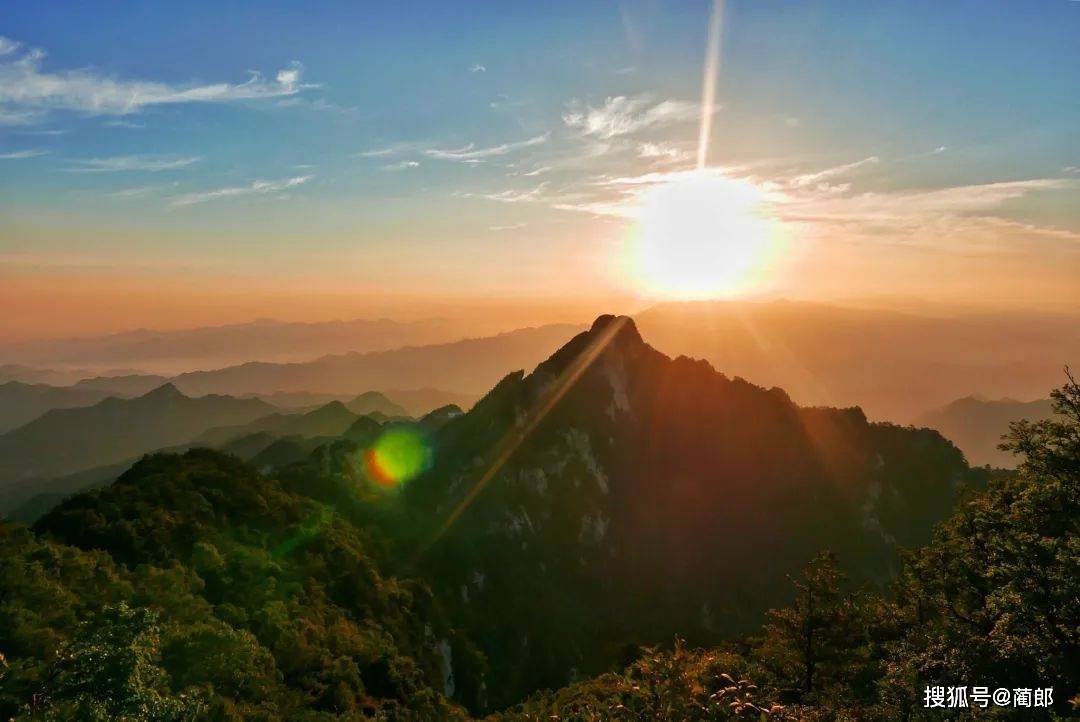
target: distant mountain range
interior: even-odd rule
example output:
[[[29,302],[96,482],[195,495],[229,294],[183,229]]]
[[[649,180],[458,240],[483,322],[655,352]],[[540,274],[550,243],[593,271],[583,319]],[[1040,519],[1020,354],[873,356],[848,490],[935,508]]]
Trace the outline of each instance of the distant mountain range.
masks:
[[[0,383],[6,383],[12,381],[28,384],[44,384],[54,386],[70,386],[82,380],[97,376],[112,377],[130,375],[143,375],[140,371],[133,369],[115,369],[97,370],[81,368],[50,368],[8,363],[0,363]],[[0,361],[7,358],[4,354],[4,347],[0,346]]]
[[[181,374],[171,379],[177,388],[189,395],[216,393],[237,395],[306,392],[311,393],[356,394],[372,389],[417,389],[433,387],[461,394],[479,394],[486,390],[502,376],[507,368],[530,368],[543,359],[548,349],[563,343],[584,327],[562,324],[517,330],[488,337],[462,340],[451,343],[401,348],[389,351],[332,355],[305,362],[284,364],[252,362],[210,371],[199,371]]]
[[[109,376],[97,376],[81,379],[72,386],[76,389],[91,389],[101,391],[116,396],[139,396],[147,393],[169,381],[167,377],[159,375],[134,373]]]
[[[1034,421],[1051,418],[1054,414],[1050,399],[1023,402],[1011,399],[988,400],[969,396],[955,401],[920,417],[915,424],[935,429],[954,442],[964,453],[970,463],[974,465],[989,465],[1001,468],[1012,468],[1016,466],[1017,460],[1015,456],[997,448],[1002,436],[1008,432],[1010,423],[1024,419]]]
[[[91,389],[72,387],[55,387],[42,384],[28,384],[15,381],[0,383],[0,434],[31,421],[50,409],[59,409],[91,405],[111,395],[107,392]]]
[[[218,449],[247,460],[263,470],[303,460],[319,444],[338,437],[369,440],[383,423],[412,419],[406,410],[379,392],[366,392],[344,402],[335,399],[306,411],[284,413],[258,399],[238,399],[226,396],[186,397],[169,383],[133,400],[113,398],[64,413],[56,411],[0,437],[0,453],[6,456],[0,464],[0,516],[12,514],[29,522],[65,495],[102,484],[119,474],[143,454],[158,451],[181,451],[199,446]],[[452,403],[433,410],[418,421],[424,428],[437,429],[463,412]],[[76,395],[101,393],[85,389],[55,389],[47,386],[26,388],[49,395],[59,392]],[[1,401],[14,382],[0,386]]]
[[[761,301],[675,303],[659,305],[634,316],[639,328],[652,345],[665,353],[705,359],[729,375],[742,377],[763,385],[779,385],[803,405],[860,406],[870,418],[909,423],[919,415],[975,390],[997,397],[1036,398],[1062,383],[1064,365],[1080,366],[1080,316],[1026,313],[967,314],[938,317],[878,309],[862,309],[803,302]]]
[[[668,354],[703,358],[730,375],[785,388],[794,400],[806,405],[859,406],[872,418],[908,422],[974,389],[994,397],[1034,398],[1061,382],[1063,365],[1080,363],[1080,320],[1077,316],[1016,313],[935,316],[790,301],[665,303],[637,313],[634,320],[656,348]],[[305,324],[258,320],[252,323],[176,332],[139,331],[102,338],[28,343],[0,348],[0,359],[10,362],[32,357],[45,369],[12,364],[0,366],[0,383],[11,380],[105,390],[124,396],[139,395],[171,379],[183,393],[270,397],[283,408],[308,409],[377,388],[416,416],[448,403],[467,407],[509,368],[531,368],[554,346],[563,342],[584,326],[554,325],[471,338],[461,323],[360,321]],[[184,374],[136,374],[118,368],[104,373],[83,369],[63,370],[81,359],[155,368],[163,364]],[[441,389],[442,398],[411,400],[409,389]],[[142,364],[140,358],[172,361]]]
[[[432,319],[404,322],[385,319],[301,323],[262,319],[252,322],[174,331],[137,330],[99,337],[28,341],[0,346],[0,358],[15,364],[100,367],[120,365],[140,367],[165,372],[199,368],[211,368],[254,360],[279,362],[308,360],[328,354],[377,351],[410,346],[444,343],[479,333],[491,333],[491,325],[477,322]]]
[[[258,399],[239,399],[223,396],[186,397],[169,383],[142,396],[132,399],[107,398],[91,406],[52,410],[32,421],[0,436],[0,492],[5,496],[33,490],[36,481],[133,460],[147,451],[169,447],[189,441],[209,428],[246,423],[274,412],[274,407]]]

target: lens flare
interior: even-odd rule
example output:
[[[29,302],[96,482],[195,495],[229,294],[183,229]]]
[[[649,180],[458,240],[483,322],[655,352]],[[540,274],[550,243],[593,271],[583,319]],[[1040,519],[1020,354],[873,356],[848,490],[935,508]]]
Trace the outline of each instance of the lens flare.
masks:
[[[419,475],[431,467],[432,453],[425,434],[418,428],[405,424],[386,429],[363,455],[364,467],[367,478],[376,485],[385,489],[395,489]]]

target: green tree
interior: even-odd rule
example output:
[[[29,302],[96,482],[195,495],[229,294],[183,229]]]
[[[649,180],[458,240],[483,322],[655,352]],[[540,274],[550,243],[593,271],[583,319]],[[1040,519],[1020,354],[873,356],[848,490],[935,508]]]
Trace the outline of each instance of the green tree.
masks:
[[[201,697],[190,694],[174,695],[169,691],[167,674],[158,664],[160,657],[160,632],[157,615],[145,609],[137,609],[122,604],[107,608],[81,626],[73,641],[61,650],[31,716],[51,720],[78,719],[92,721],[168,722],[195,719],[202,706]]]
[[[754,650],[754,658],[789,700],[810,704],[816,702],[839,683],[847,681],[846,668],[852,657],[852,646],[859,642],[858,610],[851,597],[842,593],[841,588],[845,578],[838,568],[836,557],[830,552],[823,552],[811,560],[798,580],[793,580],[797,595],[790,606],[770,611]]]

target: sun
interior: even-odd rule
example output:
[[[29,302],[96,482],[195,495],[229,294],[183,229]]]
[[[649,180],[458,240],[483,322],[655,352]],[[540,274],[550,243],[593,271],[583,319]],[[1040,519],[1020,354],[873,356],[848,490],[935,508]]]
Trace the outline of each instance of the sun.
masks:
[[[780,224],[767,213],[763,191],[750,182],[731,178],[716,170],[688,171],[651,187],[642,194],[632,241],[632,265],[635,284],[644,296],[689,300],[737,296],[758,289],[782,250],[783,242]]]

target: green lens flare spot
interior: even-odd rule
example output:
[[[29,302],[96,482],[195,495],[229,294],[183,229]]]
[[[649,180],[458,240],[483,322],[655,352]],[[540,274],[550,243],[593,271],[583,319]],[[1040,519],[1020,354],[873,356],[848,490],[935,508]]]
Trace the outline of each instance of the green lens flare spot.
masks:
[[[432,455],[430,447],[424,434],[418,429],[408,426],[396,426],[383,432],[364,454],[364,465],[367,476],[375,484],[387,489],[394,489],[418,476],[430,467]]]

